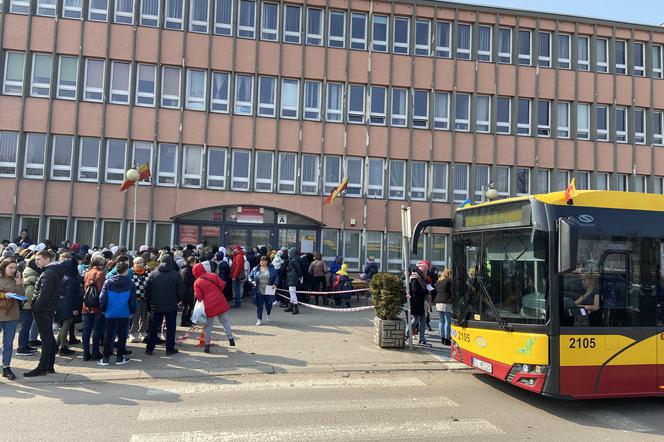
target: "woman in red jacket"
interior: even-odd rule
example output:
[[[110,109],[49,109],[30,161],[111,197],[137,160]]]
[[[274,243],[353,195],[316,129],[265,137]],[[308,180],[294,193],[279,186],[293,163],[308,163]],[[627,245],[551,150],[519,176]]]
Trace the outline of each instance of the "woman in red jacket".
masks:
[[[209,353],[213,323],[216,318],[225,329],[230,345],[235,347],[235,343],[230,322],[226,314],[230,307],[223,293],[224,283],[216,274],[212,273],[209,261],[194,265],[192,272],[195,278],[194,287],[194,293],[197,300],[204,303],[207,322],[205,329],[205,353]]]

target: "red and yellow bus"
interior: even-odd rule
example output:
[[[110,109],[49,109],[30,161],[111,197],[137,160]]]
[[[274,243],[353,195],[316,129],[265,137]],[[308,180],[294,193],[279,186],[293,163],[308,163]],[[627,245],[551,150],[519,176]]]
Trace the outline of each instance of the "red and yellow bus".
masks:
[[[423,221],[415,228],[414,245],[422,230],[430,226],[452,226],[453,318],[451,351],[454,359],[529,391],[553,397],[578,399],[664,395],[664,195],[603,191],[579,191],[570,206],[561,192],[506,199],[457,209],[453,220],[439,219]]]

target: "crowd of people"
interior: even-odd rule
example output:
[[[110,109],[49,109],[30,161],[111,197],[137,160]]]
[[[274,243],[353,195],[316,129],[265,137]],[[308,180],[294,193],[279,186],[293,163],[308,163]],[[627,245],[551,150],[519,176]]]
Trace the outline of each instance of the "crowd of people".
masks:
[[[411,323],[406,333],[419,334],[419,344],[429,346],[426,337],[426,330],[431,330],[430,321],[430,314],[434,306],[439,315],[439,334],[442,345],[449,346],[451,342],[452,301],[451,290],[451,280],[452,276],[451,269],[447,268],[438,274],[428,261],[424,260],[418,262],[410,274],[409,279],[411,318]]]

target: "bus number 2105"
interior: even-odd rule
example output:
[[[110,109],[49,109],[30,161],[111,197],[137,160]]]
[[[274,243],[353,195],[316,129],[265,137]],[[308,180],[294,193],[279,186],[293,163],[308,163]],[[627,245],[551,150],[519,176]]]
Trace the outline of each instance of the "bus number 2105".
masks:
[[[596,338],[569,338],[569,348],[572,349],[588,349],[588,348],[592,349],[596,347]]]

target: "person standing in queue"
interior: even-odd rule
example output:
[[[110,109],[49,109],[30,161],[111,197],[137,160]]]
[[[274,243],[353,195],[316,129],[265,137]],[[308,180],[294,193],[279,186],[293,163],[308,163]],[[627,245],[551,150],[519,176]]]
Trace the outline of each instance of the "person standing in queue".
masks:
[[[21,274],[17,269],[17,263],[15,259],[11,258],[4,258],[0,264],[0,332],[2,332],[2,376],[10,380],[14,380],[15,376],[10,367],[13,349],[13,344],[20,315],[19,308],[19,302],[15,299],[11,299],[6,295],[13,293],[20,295],[24,294],[23,280]]]
[[[442,345],[450,346],[451,342],[451,320],[452,308],[451,285],[451,270],[448,266],[441,274],[438,280],[436,287],[435,307],[439,314],[439,329]]]
[[[237,245],[234,248],[234,253],[231,268],[230,276],[231,276],[234,298],[233,307],[237,308],[241,307],[241,301],[243,293],[243,286],[246,278],[244,266],[245,266],[245,258],[241,246]]]
[[[267,312],[266,322],[270,322],[270,316],[275,295],[266,294],[267,287],[271,287],[273,293],[276,293],[276,288],[279,282],[279,278],[276,270],[269,264],[267,256],[261,256],[259,263],[252,271],[250,275],[249,280],[255,288],[256,292],[257,316],[257,326],[262,325],[263,315],[263,306]]]
[[[152,313],[149,326],[148,341],[145,354],[152,355],[157,342],[157,334],[163,320],[165,321],[167,330],[166,341],[166,354],[171,356],[179,352],[175,347],[175,338],[178,303],[182,300],[184,289],[182,278],[176,269],[174,258],[165,253],[160,259],[160,265],[156,270],[150,273],[146,285],[146,298],[151,308]]]
[[[300,260],[296,251],[295,247],[291,247],[288,252],[289,257],[287,269],[287,283],[290,299],[290,304],[284,312],[292,312],[293,315],[299,314],[298,300],[297,295],[297,287],[301,282],[303,276],[303,272],[300,265]]]

